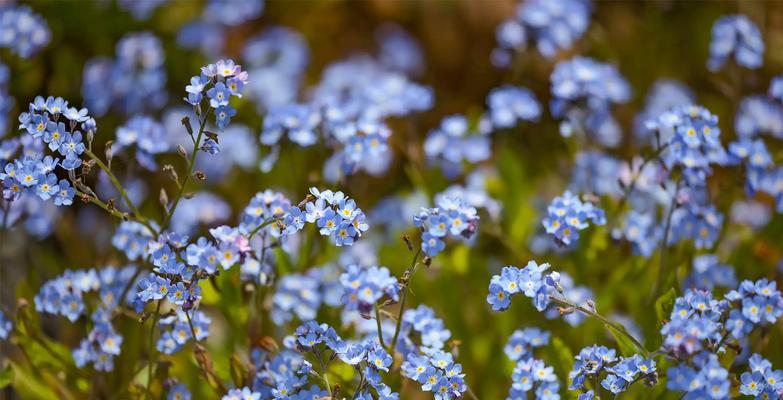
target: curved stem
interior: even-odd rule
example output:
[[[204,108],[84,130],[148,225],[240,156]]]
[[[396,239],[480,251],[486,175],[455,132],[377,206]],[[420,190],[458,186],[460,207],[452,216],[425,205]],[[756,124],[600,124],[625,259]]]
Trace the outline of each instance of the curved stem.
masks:
[[[379,308],[377,304],[376,303],[374,307],[375,311],[375,316],[377,327],[377,331],[379,343],[380,343],[381,347],[386,348],[385,344],[384,344],[382,328]]]
[[[99,168],[105,172],[128,206],[131,210],[136,220],[147,228],[157,236],[159,234],[158,230],[154,228],[140,212],[136,206],[131,200],[128,195],[127,192],[118,179],[111,171],[106,164],[89,149],[85,149],[84,151],[91,159],[95,161]],[[103,208],[108,211],[108,208]]]
[[[393,355],[400,331],[401,327],[402,317],[405,308],[407,293],[407,288],[416,270],[418,259],[421,254],[421,246],[419,246],[418,250],[417,250],[411,263],[411,265],[405,273],[406,279],[402,285],[402,290],[400,304],[394,334],[391,342],[389,346],[388,352]]]
[[[576,304],[564,298],[549,295],[550,300],[563,306],[572,308],[585,314],[594,317],[603,323],[621,334],[630,340],[637,349],[646,357],[650,354],[649,353],[640,341],[628,332],[622,325],[603,316],[595,311]]]
[[[659,264],[658,272],[655,285],[650,298],[650,302],[654,301],[663,283],[663,278],[666,267],[666,259],[668,244],[669,234],[671,230],[671,225],[673,214],[677,204],[676,202],[681,180],[678,180],[675,186],[675,190],[670,204],[666,219],[663,236],[660,249]]]
[[[109,207],[107,204],[96,197],[78,190],[74,191],[78,197],[79,196],[83,199],[87,199],[91,203],[92,203],[100,207],[113,216],[122,220],[125,220],[125,214],[121,212],[116,209]]]
[[[154,334],[160,312],[160,309],[163,301],[161,298],[157,303],[156,309],[152,321],[152,325],[150,331],[148,343],[149,354],[148,367],[148,379],[146,389],[146,396],[151,397],[150,386],[151,388],[152,374],[152,370],[154,366],[153,359],[154,354],[155,356],[154,339]]]
[[[637,171],[634,173],[630,183],[626,188],[622,197],[616,208],[618,214],[622,211],[630,196],[635,188],[639,178],[647,164],[652,161],[657,159],[669,145],[665,144],[659,147],[654,153],[645,158],[644,158]],[[630,168],[633,168],[632,164]]]
[[[194,146],[187,165],[188,170],[187,174],[184,175],[182,183],[178,187],[178,192],[170,209],[166,210],[166,215],[161,226],[164,230],[170,221],[183,195],[192,173],[195,166],[195,160],[198,153],[200,144],[203,137],[210,110],[207,110],[204,114],[203,118],[200,122],[198,134],[194,142]]]
[[[248,240],[252,239],[260,230],[269,225],[273,223],[281,220],[281,217],[273,217],[267,220],[266,220],[259,225],[248,233]]]

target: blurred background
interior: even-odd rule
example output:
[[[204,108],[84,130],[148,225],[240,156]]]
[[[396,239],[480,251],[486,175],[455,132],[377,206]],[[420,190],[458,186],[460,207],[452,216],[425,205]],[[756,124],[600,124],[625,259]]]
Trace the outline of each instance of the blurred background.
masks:
[[[215,216],[194,228],[202,235],[209,226],[234,223],[253,194],[268,188],[284,192],[296,204],[311,186],[339,188],[354,198],[363,210],[372,210],[383,198],[421,193],[428,202],[452,183],[424,162],[421,145],[428,131],[437,127],[444,116],[459,113],[477,116],[484,108],[489,90],[506,83],[529,87],[546,110],[550,97],[550,74],[556,63],[580,54],[615,65],[632,85],[632,100],[613,109],[624,130],[623,142],[609,153],[625,161],[642,152],[631,132],[635,115],[642,109],[648,90],[658,78],[678,79],[692,89],[698,101],[720,117],[724,141],[733,138],[734,115],[743,96],[766,92],[772,77],[783,72],[783,1],[595,1],[589,29],[571,48],[548,60],[533,49],[518,54],[510,68],[494,68],[489,57],[496,45],[495,27],[515,12],[515,1],[267,1],[258,17],[221,30],[220,45],[209,47],[210,30],[197,31],[191,39],[203,46],[184,46],[182,28],[202,17],[204,2],[174,0],[152,10],[146,20],[137,18],[113,1],[25,1],[48,22],[52,41],[34,57],[26,60],[0,50],[0,58],[10,69],[9,92],[16,103],[9,116],[8,134],[16,135],[16,117],[36,95],[62,96],[75,105],[82,105],[85,63],[96,57],[114,57],[117,43],[129,32],[150,32],[161,41],[165,77],[165,106],[147,114],[159,119],[175,106],[183,106],[184,87],[201,66],[224,56],[243,64],[243,49],[248,39],[275,26],[286,26],[302,35],[310,52],[300,91],[318,83],[326,66],[357,54],[379,54],[378,29],[395,23],[417,40],[423,53],[422,67],[410,79],[433,88],[433,108],[410,117],[389,119],[394,153],[389,170],[380,176],[359,173],[332,185],[322,182],[321,170],[328,153],[320,148],[283,147],[279,160],[269,173],[259,173],[256,160],[269,151],[261,147],[246,165],[237,165],[192,188],[211,192],[229,205],[225,211],[208,202],[206,206]],[[583,144],[560,137],[556,121],[545,110],[540,121],[495,134],[492,159],[482,164],[495,169],[487,183],[488,194],[499,202],[501,211],[495,218],[482,212],[480,235],[471,245],[451,244],[412,282],[411,306],[425,304],[432,307],[450,330],[469,385],[483,400],[506,397],[514,364],[501,351],[513,330],[533,326],[551,331],[558,342],[543,349],[541,355],[563,380],[570,368],[571,353],[594,343],[613,345],[613,339],[600,323],[589,319],[576,329],[559,319],[548,320],[524,299],[516,300],[508,313],[493,313],[485,300],[489,278],[505,265],[523,266],[530,259],[549,263],[592,291],[599,310],[606,315],[620,314],[628,327],[638,327],[648,344],[659,331],[645,298],[653,280],[657,258],[630,257],[630,247],[610,240],[611,224],[586,232],[577,251],[540,250],[535,241],[546,204],[565,190],[571,177],[575,153]],[[123,255],[109,244],[117,222],[89,203],[60,210],[33,235],[22,221],[5,232],[0,243],[0,300],[8,315],[22,298],[30,303],[41,284],[68,269],[127,264]],[[263,335],[280,339],[296,326],[276,327],[246,309],[226,314],[232,307],[242,307],[251,296],[249,288],[235,284],[236,296],[226,296],[207,307],[215,322],[208,344],[218,371],[228,379],[228,360],[234,352],[246,358],[251,344]],[[722,15],[743,13],[759,26],[766,45],[763,67],[755,71],[726,69],[714,74],[706,69],[712,23]],[[738,278],[780,277],[782,218],[773,213],[771,222],[760,230],[738,226],[726,229],[719,252],[724,261],[735,266]],[[133,366],[123,361],[143,351],[144,338],[136,320],[125,318],[117,326],[127,336],[115,371],[99,378],[79,376],[75,385],[89,394],[92,384],[111,389],[127,380]],[[389,226],[373,226],[378,262],[400,276],[412,258],[398,236],[413,232],[411,221],[401,221],[403,231]],[[160,220],[157,191],[172,186],[163,174],[146,171],[126,155],[113,161],[123,179],[146,182],[140,194],[144,214]],[[744,196],[737,172],[719,171],[710,184],[716,205],[728,214],[733,199]],[[185,351],[171,358],[170,374],[179,377],[200,399],[211,396]],[[84,335],[84,327],[53,317],[40,317],[44,332],[70,350]],[[111,109],[99,118],[95,146],[100,150],[129,116]],[[35,386],[51,386],[55,380],[34,379],[0,392],[0,398],[47,398],[48,392]],[[247,126],[256,144],[264,116],[252,101],[241,101],[234,121]],[[783,365],[783,338],[779,324],[764,346],[773,365]],[[306,265],[290,265],[291,272],[334,261],[339,253],[323,241],[317,256]],[[669,255],[681,278],[688,271],[694,250],[680,246]],[[339,321],[339,311],[322,306],[318,321]],[[7,342],[0,342],[4,357],[20,359],[24,356]],[[664,392],[660,387],[651,394],[633,389],[627,398],[655,398]],[[403,386],[402,399],[428,398],[409,385]],[[168,136],[188,138],[179,124],[166,124]],[[176,153],[160,157],[179,167]],[[769,150],[781,156],[780,146],[772,145]]]

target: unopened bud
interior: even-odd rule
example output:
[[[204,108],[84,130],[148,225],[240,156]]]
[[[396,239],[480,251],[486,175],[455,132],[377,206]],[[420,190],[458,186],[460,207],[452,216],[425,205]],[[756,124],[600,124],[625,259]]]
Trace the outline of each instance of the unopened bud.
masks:
[[[407,234],[405,234],[401,236],[401,238],[404,242],[409,251],[413,251],[413,247],[414,248],[410,238]]]
[[[111,164],[113,157],[113,152],[112,147],[113,141],[108,141],[105,146],[105,154],[107,161],[107,166],[110,171],[111,169]]]
[[[263,349],[269,352],[276,352],[280,349],[275,339],[269,336],[264,336],[259,339],[258,340],[258,345]]]
[[[586,302],[588,306],[589,306],[591,310],[596,311],[596,307],[594,301],[590,299],[589,298]]]
[[[570,314],[571,314],[574,312],[574,308],[572,307],[558,307],[558,311],[561,317],[562,316]]]
[[[181,120],[182,125],[183,125],[189,134],[190,135],[192,136],[193,134],[193,130],[191,125],[190,120],[188,116],[184,116]]]
[[[198,170],[194,172],[194,177],[199,180],[204,181],[206,178],[206,176],[204,172],[200,170]]]
[[[168,173],[172,180],[176,182],[180,181],[179,180],[178,175],[176,171],[172,165],[168,164],[167,164],[163,166],[163,171]]]
[[[432,259],[428,256],[426,256],[423,261],[425,266],[428,267],[431,265]]]
[[[165,208],[167,208],[168,202],[169,200],[166,192],[165,189],[161,188],[159,196],[159,201],[161,205]]]
[[[195,193],[191,192],[190,192],[183,194],[183,196],[186,199],[190,199],[194,197]]]
[[[180,144],[177,145],[177,150],[180,155],[185,158],[187,158],[187,150]]]

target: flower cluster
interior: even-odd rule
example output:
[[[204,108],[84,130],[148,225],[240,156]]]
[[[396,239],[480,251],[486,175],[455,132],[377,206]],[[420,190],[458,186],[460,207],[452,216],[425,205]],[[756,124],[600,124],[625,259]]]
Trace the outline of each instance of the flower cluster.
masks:
[[[134,296],[128,289],[132,286],[135,266],[128,266],[120,269],[109,267],[98,270],[66,270],[64,274],[45,283],[34,299],[35,307],[38,312],[64,316],[74,323],[88,309],[94,310],[91,315],[92,327],[86,338],[82,340],[78,348],[73,350],[73,357],[77,366],[81,368],[91,362],[98,371],[112,371],[114,357],[120,354],[123,337],[115,331],[111,323],[114,310],[118,307],[134,304]],[[86,303],[88,294],[96,291],[98,295],[97,304],[88,307]]]
[[[330,359],[336,357],[345,363],[360,370],[366,382],[358,387],[356,391],[358,399],[369,397],[367,385],[372,386],[380,400],[391,400],[400,398],[398,394],[392,392],[391,388],[382,382],[380,372],[388,372],[392,362],[392,356],[375,340],[368,340],[361,342],[345,341],[338,336],[334,329],[325,324],[319,324],[314,321],[310,321],[296,329],[295,336],[298,347],[304,352],[312,352],[319,360],[327,350],[332,352]],[[322,371],[324,375],[328,371]]]
[[[243,90],[248,81],[248,73],[242,70],[241,65],[235,64],[232,59],[220,60],[213,64],[202,67],[200,76],[193,76],[185,89],[187,93],[185,101],[195,107],[197,116],[202,119],[202,104],[206,95],[208,105],[214,112],[217,126],[221,131],[225,128],[236,113],[235,109],[228,104],[232,96],[241,98]],[[213,138],[208,138],[204,146],[217,147],[217,141]]]
[[[421,390],[433,393],[436,400],[445,400],[455,398],[460,398],[467,390],[461,364],[455,363],[452,354],[440,350],[436,350],[429,354],[420,355],[412,354],[408,356],[401,366],[402,375],[421,384]]]
[[[87,106],[97,115],[101,116],[113,109],[125,115],[133,115],[137,113],[156,111],[165,105],[168,96],[165,90],[166,76],[163,49],[159,39],[150,32],[126,34],[116,45],[116,58],[100,57],[90,60],[84,67],[81,92]]]
[[[274,398],[275,395],[287,395],[294,399],[306,400],[327,396],[328,392],[313,385],[310,390],[304,389],[307,379],[305,372],[309,367],[300,353],[290,348],[285,348],[273,355],[263,349],[257,348],[250,353],[256,372],[253,378],[252,390],[260,393],[263,399]],[[284,342],[287,347],[294,347],[294,338],[289,338]]]
[[[660,156],[666,166],[670,170],[677,166],[682,167],[686,181],[693,185],[704,181],[711,173],[710,164],[724,164],[727,160],[726,152],[720,141],[720,130],[718,126],[718,117],[704,107],[693,105],[689,105],[675,108],[661,114],[654,120],[648,121],[647,126],[652,131],[657,133],[657,145]]]
[[[513,60],[514,53],[524,48],[529,38],[535,41],[538,51],[547,58],[553,58],[559,50],[567,50],[587,30],[591,9],[589,0],[525,0],[518,5],[514,16],[503,22],[496,30],[496,35],[499,47],[492,52],[492,62],[499,67],[507,67]]]
[[[14,104],[14,100],[9,94],[10,75],[8,67],[0,62],[0,140],[6,135],[6,130],[8,126],[8,116]],[[0,142],[0,153],[5,153],[4,142]],[[0,154],[0,160],[5,160],[4,156]]]
[[[468,205],[460,198],[441,197],[438,201],[435,208],[423,208],[413,219],[415,226],[422,230],[421,249],[427,256],[433,257],[440,253],[445,247],[444,239],[449,236],[461,238],[465,240],[470,239],[477,232],[479,217],[475,208]]]
[[[554,288],[560,275],[556,272],[548,274],[544,273],[550,266],[546,263],[540,265],[531,260],[526,266],[521,269],[513,266],[508,266],[503,268],[500,275],[493,275],[490,281],[487,301],[495,311],[502,311],[509,308],[512,295],[521,293],[533,300],[533,304],[539,311],[543,311],[549,304],[549,289]]]
[[[0,48],[9,48],[13,52],[24,58],[30,58],[49,43],[51,37],[51,33],[46,21],[39,15],[35,13],[27,5],[16,6],[11,2],[4,2],[4,4],[0,4]]]
[[[364,212],[356,204],[354,200],[346,196],[341,191],[333,192],[329,190],[320,191],[314,187],[309,190],[316,200],[305,203],[305,211],[293,206],[284,219],[285,229],[295,231],[302,229],[305,223],[315,223],[319,229],[320,234],[324,236],[330,236],[336,246],[351,246],[364,232],[369,229]]]
[[[775,323],[783,314],[783,297],[777,287],[776,282],[765,279],[761,279],[754,282],[746,280],[740,284],[738,290],[734,290],[726,294],[725,298],[734,308],[730,313],[726,322],[726,327],[735,338],[739,339],[745,336],[754,326],[763,326]]]
[[[442,350],[447,342],[451,337],[451,331],[446,328],[443,320],[436,317],[435,313],[433,309],[424,305],[421,305],[414,309],[406,310],[403,315],[399,339],[395,346],[403,355],[416,354],[419,350],[424,353],[430,353],[435,350]],[[417,341],[421,346],[416,345]]]
[[[230,389],[225,396],[222,397],[221,400],[261,400],[261,394],[252,390],[246,386],[242,388],[238,388]]]
[[[516,363],[512,376],[513,382],[507,399],[514,400],[520,400],[527,399],[527,393],[533,390],[537,399],[559,400],[558,392],[560,385],[551,367],[546,366],[542,360],[534,358],[533,349],[547,345],[550,337],[550,333],[536,328],[528,328],[515,331],[504,348],[506,355]]]
[[[691,202],[683,206],[678,208],[673,211],[671,221],[671,230],[668,244],[676,243],[685,240],[693,240],[694,244],[696,248],[711,248],[717,239],[723,224],[723,215],[712,205],[704,205],[693,202]]]
[[[584,202],[567,191],[560,197],[556,197],[547,208],[547,215],[542,222],[545,228],[547,233],[553,235],[558,242],[567,246],[577,242],[579,237],[579,231],[583,230],[590,226],[590,222],[596,225],[604,225],[606,222],[604,211],[589,202]]]
[[[715,22],[712,28],[712,36],[710,44],[710,57],[707,64],[710,70],[715,71],[721,68],[728,59],[733,56],[737,64],[752,69],[758,68],[763,64],[764,44],[759,28],[744,15],[731,15],[722,17]]]
[[[659,79],[653,85],[646,96],[644,109],[635,116],[634,121],[634,134],[640,143],[650,143],[652,140],[651,135],[653,132],[647,128],[647,121],[655,119],[661,114],[675,108],[694,104],[694,96],[692,91],[682,83],[678,81],[666,79]]]
[[[762,133],[766,133],[778,139],[783,138],[783,108],[771,98],[756,95],[744,98],[741,102],[735,118],[734,125],[736,132],[740,138],[746,138],[753,137]]]
[[[122,150],[135,144],[137,146],[136,159],[140,165],[149,170],[153,171],[157,169],[157,165],[155,161],[155,155],[166,152],[170,149],[169,145],[166,141],[166,134],[162,124],[147,116],[134,116],[123,125],[118,128],[116,134],[116,140],[112,146],[112,153],[117,154]]]
[[[757,398],[779,398],[783,397],[783,370],[773,370],[770,362],[759,354],[753,354],[749,360],[749,364],[750,370],[741,374],[741,380],[740,393],[747,396],[754,396]]]
[[[330,181],[337,181],[341,175],[352,174],[362,169],[373,176],[386,172],[391,160],[387,142],[392,133],[383,121],[390,116],[402,116],[429,109],[433,103],[431,89],[412,82],[402,73],[391,70],[370,57],[356,57],[329,65],[323,72],[321,82],[312,89],[310,98],[305,102],[288,101],[273,105],[265,118],[261,139],[261,143],[273,147],[262,163],[262,169],[269,170],[276,161],[280,150],[280,140],[284,134],[293,142],[305,148],[321,141],[336,151],[324,164],[324,177]]]
[[[704,290],[711,290],[715,287],[733,288],[737,286],[737,282],[734,269],[731,265],[724,264],[720,263],[716,255],[703,254],[698,256],[693,259],[693,268],[690,274],[683,283],[684,288],[692,288]]]
[[[120,269],[109,267],[98,270],[93,269],[85,270],[67,270],[60,276],[45,283],[34,299],[37,311],[57,315],[61,315],[73,322],[83,315],[86,308],[84,296],[90,292],[98,292],[101,306],[108,311],[122,304],[130,304],[133,300],[132,293],[126,293],[124,299],[121,297],[133,274],[134,267],[130,266]]]
[[[620,184],[620,172],[622,169],[622,163],[617,159],[601,151],[592,150],[590,151],[582,151],[576,155],[574,165],[572,169],[571,182],[568,190],[579,193],[591,193],[599,196],[604,195],[608,195],[614,197],[619,197],[623,194]]]
[[[356,265],[350,265],[340,277],[340,282],[344,290],[343,296],[345,308],[348,311],[358,310],[363,315],[369,315],[371,311],[378,301],[385,297],[393,301],[398,301],[399,297],[400,287],[395,277],[391,276],[390,271],[385,267],[372,266],[367,268]]]
[[[682,297],[677,298],[671,313],[670,320],[660,329],[663,336],[663,347],[675,354],[692,355],[700,352],[707,347],[720,346],[722,324],[718,320],[729,304],[714,299],[711,292],[691,289],[687,289]]]
[[[277,287],[272,299],[272,309],[269,316],[276,324],[281,325],[291,320],[296,316],[299,320],[305,321],[315,319],[318,311],[323,303],[332,306],[340,306],[343,295],[343,287],[335,278],[340,275],[337,266],[329,265],[323,267],[310,269],[303,274],[291,274],[281,277],[277,283]]]
[[[199,310],[188,310],[186,311],[178,311],[172,315],[159,319],[159,325],[162,332],[156,343],[157,350],[165,354],[171,355],[180,350],[187,342],[195,337],[196,342],[204,340],[209,336],[208,329],[212,319]]]
[[[273,26],[247,40],[243,49],[243,59],[253,77],[246,88],[250,99],[258,103],[259,109],[264,110],[269,110],[295,102],[301,81],[309,60],[309,51],[306,41],[302,35],[288,28],[281,26]]]
[[[430,131],[424,143],[424,151],[429,162],[439,164],[445,176],[452,178],[457,176],[462,170],[462,165],[466,162],[472,164],[489,159],[491,152],[491,145],[487,130],[480,133],[472,133],[467,118],[461,115],[452,115],[443,119],[439,128]]]
[[[715,354],[706,353],[702,353],[694,357],[692,366],[683,364],[667,369],[667,389],[671,390],[684,392],[683,396],[689,398],[729,399],[730,381],[728,375],[728,371],[720,365],[718,358]]]
[[[631,90],[628,83],[614,66],[583,57],[576,57],[570,60],[559,62],[550,76],[552,99],[550,103],[550,110],[554,118],[564,119],[560,125],[561,136],[569,137],[579,134],[588,135],[602,145],[612,147],[616,146],[622,137],[619,125],[610,114],[611,105],[628,101],[631,95]]]
[[[113,359],[121,353],[120,347],[123,341],[123,336],[116,333],[113,327],[108,320],[108,313],[94,313],[93,318],[95,324],[88,334],[86,338],[81,341],[79,347],[73,350],[72,356],[77,367],[81,368],[85,367],[88,363],[92,363],[95,369],[99,371],[110,371],[114,369],[114,364]]]
[[[496,128],[509,128],[514,126],[520,121],[537,121],[541,114],[541,107],[532,91],[526,88],[506,85],[492,89],[487,97],[487,103],[489,118],[492,124]]]
[[[532,357],[534,349],[549,344],[551,334],[547,331],[543,331],[538,328],[526,328],[522,330],[517,330],[513,332],[504,348],[504,351],[508,358],[514,361],[518,361]]]
[[[67,170],[73,170],[82,165],[81,155],[85,149],[85,145],[82,139],[82,132],[76,129],[80,128],[86,133],[88,143],[96,131],[95,121],[87,114],[87,108],[68,107],[68,102],[61,97],[49,97],[45,99],[39,95],[30,105],[29,110],[19,115],[19,129],[27,132],[34,138],[47,144],[52,152],[57,152],[65,158],[61,161],[53,157],[44,158],[40,152],[31,158],[39,157],[44,164],[39,166],[46,171],[47,176],[36,176],[33,171],[25,171],[26,173],[15,174],[22,186],[28,187],[40,181],[50,181],[48,174],[54,171],[57,166]],[[32,166],[38,163],[29,163],[25,165]]]
[[[153,239],[153,233],[146,227],[140,223],[133,221],[123,221],[117,228],[112,238],[112,245],[119,250],[123,251],[128,260],[133,261],[140,259],[147,254],[147,246]]]
[[[402,353],[405,359],[401,367],[402,375],[421,384],[421,389],[428,392],[432,392],[437,400],[445,400],[455,398],[461,398],[467,390],[461,364],[455,362],[452,354],[444,351],[444,345],[451,336],[451,332],[445,328],[442,320],[435,317],[434,311],[430,308],[422,305],[415,309],[404,311],[400,339],[396,346]],[[421,346],[416,345],[414,341],[415,333]]]
[[[657,384],[658,378],[655,362],[651,359],[646,359],[638,354],[631,357],[617,357],[615,349],[610,349],[604,346],[593,345],[582,349],[576,357],[572,370],[569,374],[571,382],[568,390],[580,390],[584,393],[578,399],[590,400],[595,398],[600,389],[596,387],[589,391],[585,385],[588,380],[601,379],[602,374],[606,374],[601,381],[601,387],[609,391],[615,396],[627,390],[630,385],[641,379],[648,387]]]

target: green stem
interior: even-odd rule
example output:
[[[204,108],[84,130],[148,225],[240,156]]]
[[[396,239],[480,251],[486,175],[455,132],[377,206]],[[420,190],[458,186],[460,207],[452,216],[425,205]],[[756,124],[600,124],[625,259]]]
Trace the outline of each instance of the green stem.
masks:
[[[86,199],[90,202],[100,207],[113,216],[122,220],[125,220],[125,215],[121,212],[116,209],[110,207],[105,203],[96,197],[78,190],[74,191],[78,197],[79,196],[84,199]]]
[[[328,378],[327,365],[324,361],[323,359],[323,355],[319,353],[317,355],[320,365],[322,373],[322,377],[327,388],[328,393],[330,399],[333,398],[333,394],[331,385]]]
[[[267,220],[266,220],[248,233],[248,240],[252,239],[260,230],[269,225],[273,223],[281,220],[281,217],[273,217]]]
[[[136,220],[149,229],[151,233],[155,234],[157,236],[159,234],[158,230],[154,228],[140,212],[136,206],[131,200],[127,194],[127,192],[117,178],[105,164],[89,149],[85,149],[84,151],[107,175],[115,187],[119,192],[121,196],[131,210]],[[109,211],[108,207],[103,209]]]
[[[183,178],[181,185],[178,185],[178,191],[174,201],[170,209],[166,210],[166,215],[162,224],[162,230],[166,227],[170,221],[183,195],[192,173],[195,166],[195,160],[199,150],[200,143],[204,133],[210,110],[207,110],[204,114],[203,118],[200,122],[199,129],[190,158],[188,160],[188,172]]]
[[[660,246],[659,266],[654,289],[650,298],[650,304],[656,298],[663,283],[663,278],[666,267],[666,258],[668,247],[668,242],[673,214],[677,204],[676,202],[681,180],[678,180],[676,184],[675,189],[669,208],[666,219],[662,241]]]
[[[603,316],[595,311],[576,304],[564,298],[554,296],[550,295],[549,298],[553,302],[563,306],[572,308],[585,314],[593,317],[599,320],[607,326],[621,334],[630,340],[637,349],[641,352],[644,357],[648,357],[649,353],[640,341],[628,332],[622,325]]]
[[[421,254],[421,248],[420,245],[416,252],[409,268],[406,272],[407,277],[407,281],[402,284],[402,290],[400,304],[394,333],[392,341],[389,345],[388,352],[393,355],[400,331],[401,327],[402,317],[405,308],[407,293],[407,288],[416,270],[418,259]]]
[[[163,300],[158,300],[155,312],[153,316],[148,342],[149,355],[148,366],[148,377],[146,389],[146,396],[151,397],[150,389],[152,380],[152,371],[154,366],[153,359],[155,355],[154,340],[154,334],[158,319],[159,318],[160,310]]]
[[[382,330],[380,314],[378,305],[376,303],[374,307],[375,309],[375,316],[377,325],[378,337],[379,342],[381,346],[381,347],[386,348],[383,338],[383,334]]]

